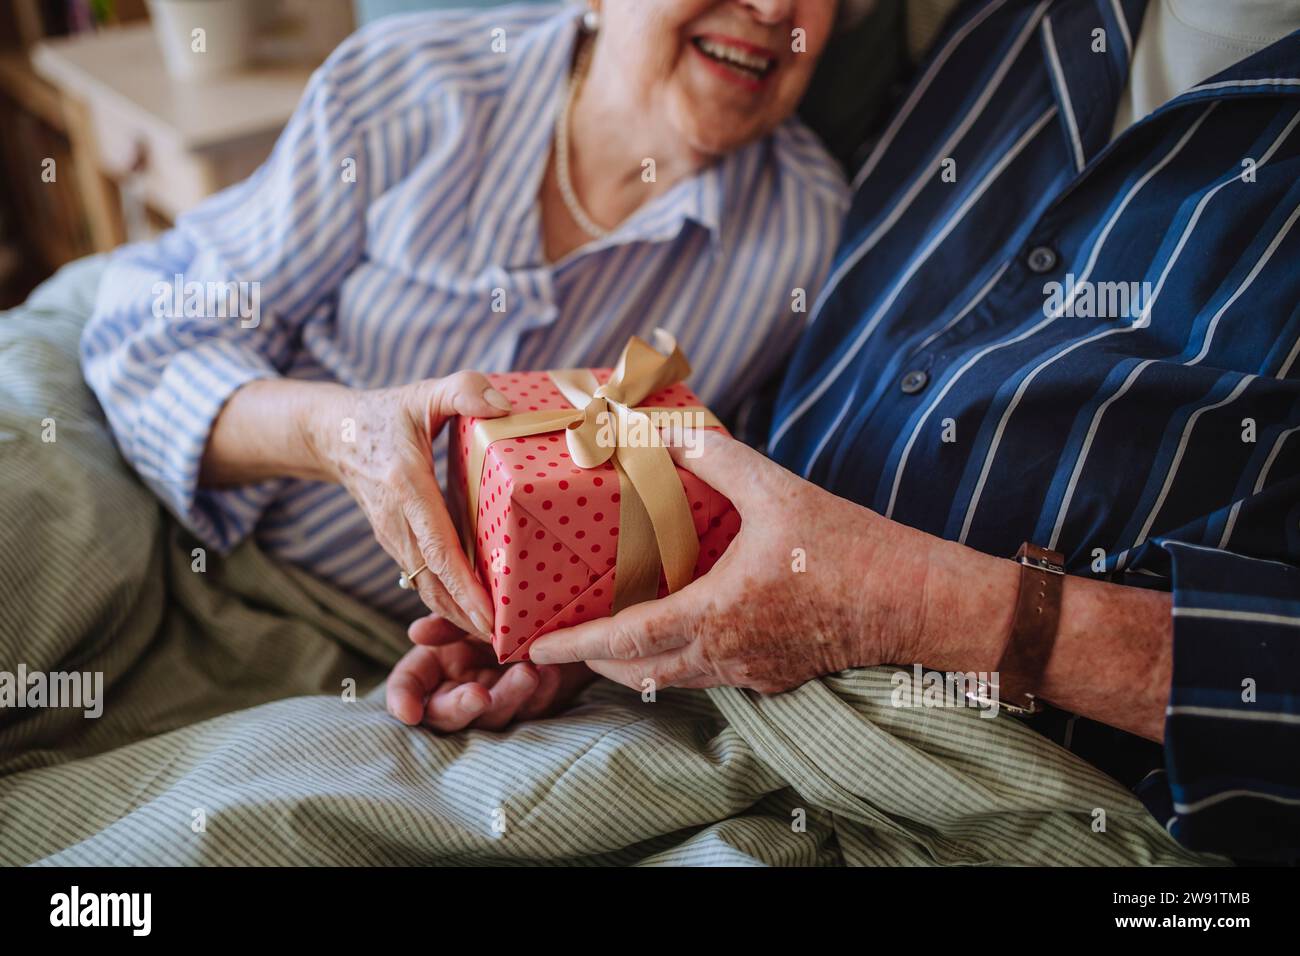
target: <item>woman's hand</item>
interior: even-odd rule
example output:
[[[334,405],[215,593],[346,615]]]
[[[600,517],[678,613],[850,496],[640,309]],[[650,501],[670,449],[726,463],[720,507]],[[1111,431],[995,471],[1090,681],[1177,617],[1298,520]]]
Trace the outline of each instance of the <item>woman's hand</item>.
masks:
[[[575,694],[595,677],[592,671],[584,665],[537,666],[528,662],[499,666],[488,644],[470,639],[443,619],[432,616],[415,621],[407,632],[416,645],[395,667],[387,682],[387,705],[389,712],[408,725],[424,724],[445,734],[471,727],[490,730],[502,729],[513,721],[549,716],[569,703]]]
[[[339,388],[309,410],[306,440],[326,477],[344,486],[365,513],[381,546],[394,560],[394,587],[401,571],[411,572],[425,564],[430,569],[413,580],[426,606],[458,628],[488,641],[492,631],[493,609],[464,552],[442,496],[433,466],[433,442],[450,416],[498,417],[510,411],[510,403],[479,373],[463,371],[450,376],[395,388],[361,391]]]
[[[674,446],[673,459],[729,498],[741,513],[742,529],[712,571],[675,594],[629,608],[616,615],[543,636],[529,648],[532,661],[547,664],[584,660],[598,673],[639,690],[648,679],[658,687],[740,686],[764,692],[780,692],[824,674],[856,666],[916,661],[927,651],[924,642],[948,632],[952,621],[965,620],[969,602],[1002,600],[992,589],[1005,584],[1011,565],[900,525],[808,483],[738,442],[712,431],[697,435],[703,456],[693,459]],[[988,580],[950,575],[955,561],[970,561],[967,572],[996,571]],[[970,581],[954,589],[945,580]]]
[[[449,376],[388,389],[358,390],[336,384],[274,379],[249,382],[231,396],[215,421],[203,457],[200,481],[205,486],[239,484],[286,477],[341,483],[361,507],[382,547],[394,561],[394,587],[401,573],[428,566],[414,581],[426,606],[465,631],[489,640],[494,611],[464,552],[444,502],[433,467],[433,442],[450,416],[498,417],[509,412],[510,403],[479,373],[464,371]]]

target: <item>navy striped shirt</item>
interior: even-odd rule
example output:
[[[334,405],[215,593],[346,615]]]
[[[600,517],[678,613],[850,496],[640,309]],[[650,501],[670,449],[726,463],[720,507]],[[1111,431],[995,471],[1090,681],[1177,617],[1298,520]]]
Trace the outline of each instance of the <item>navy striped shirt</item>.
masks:
[[[963,5],[861,169],[841,249],[781,389],[768,447],[774,458],[829,489],[909,525],[1007,557],[1026,539],[1065,552],[1071,573],[1173,590],[1173,678],[1163,753],[1148,743],[1151,773],[1138,791],[1175,837],[1190,847],[1252,857],[1296,853],[1300,840],[1300,347],[1300,32],[1199,84],[1110,141],[1113,117],[1143,17],[1145,0],[996,0]],[[1143,753],[1135,739],[1114,732],[1101,746],[1118,762]]]
[[[212,422],[231,393],[253,379],[282,376],[365,387],[392,386],[472,367],[483,371],[612,365],[630,336],[663,327],[675,334],[694,364],[693,389],[723,415],[776,368],[802,329],[808,305],[829,270],[849,194],[841,170],[797,118],[646,203],[609,235],[551,264],[544,259],[537,197],[570,71],[580,9],[532,4],[488,10],[419,14],[382,20],[347,40],[316,74],[269,160],[251,179],[207,201],[156,242],[123,249],[111,263],[83,341],[83,365],[125,455],[166,504],[205,542],[224,551],[253,531],[263,547],[393,614],[414,615],[419,598],[395,587],[397,569],[376,542],[361,512],[341,487],[285,479],[222,491],[198,488],[199,465]],[[154,292],[158,284],[260,282],[261,322],[188,315]]]

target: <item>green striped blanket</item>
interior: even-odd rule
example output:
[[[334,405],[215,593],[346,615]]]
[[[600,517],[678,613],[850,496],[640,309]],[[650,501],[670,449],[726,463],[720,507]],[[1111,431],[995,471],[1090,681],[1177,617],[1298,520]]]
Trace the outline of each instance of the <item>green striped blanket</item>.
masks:
[[[102,673],[102,715],[92,719],[75,707],[0,708],[0,861],[9,864],[1126,864],[1217,863],[1182,851],[1121,786],[1008,718],[982,719],[970,710],[893,708],[889,670],[850,671],[771,698],[733,690],[661,693],[654,701],[601,681],[566,714],[497,733],[471,732],[445,737],[400,726],[384,711],[382,681],[406,641],[399,626],[260,553],[252,543],[199,564],[190,540],[121,461],[77,367],[77,338],[94,296],[102,264],[92,259],[68,268],[0,323],[0,674]]]

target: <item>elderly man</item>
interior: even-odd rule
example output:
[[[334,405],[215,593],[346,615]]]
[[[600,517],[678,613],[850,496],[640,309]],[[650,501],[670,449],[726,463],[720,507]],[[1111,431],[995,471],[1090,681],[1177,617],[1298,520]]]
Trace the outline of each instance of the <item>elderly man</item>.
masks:
[[[985,0],[959,9],[916,83],[861,167],[842,249],[779,393],[765,457],[714,435],[701,459],[680,461],[736,501],[744,528],[715,570],[671,597],[540,639],[531,651],[538,664],[586,660],[594,670],[633,686],[735,684],[773,693],[843,667],[919,661],[942,670],[998,672],[998,696],[1066,746],[1131,784],[1184,845],[1249,858],[1294,857],[1300,842],[1300,406],[1300,4],[1238,0]]]

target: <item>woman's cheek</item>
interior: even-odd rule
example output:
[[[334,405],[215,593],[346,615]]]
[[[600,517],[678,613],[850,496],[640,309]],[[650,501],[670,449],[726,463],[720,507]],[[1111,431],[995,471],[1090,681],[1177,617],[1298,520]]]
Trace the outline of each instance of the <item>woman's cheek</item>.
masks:
[[[673,82],[681,59],[676,50],[661,43],[647,43],[643,34],[634,33],[629,36],[622,36],[612,46],[612,62],[618,65],[618,79],[632,94],[632,102],[649,103],[662,96],[665,87]]]

